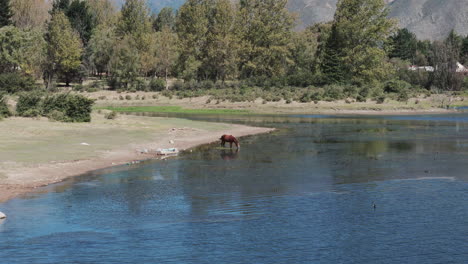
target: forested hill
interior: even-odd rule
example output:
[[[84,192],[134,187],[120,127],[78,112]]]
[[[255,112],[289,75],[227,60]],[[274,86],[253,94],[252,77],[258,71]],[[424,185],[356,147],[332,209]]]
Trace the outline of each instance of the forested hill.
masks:
[[[390,16],[398,19],[401,27],[405,27],[416,34],[419,39],[428,39],[432,40],[445,38],[448,34],[450,30],[454,29],[460,35],[468,35],[468,0],[384,0],[390,7]],[[318,22],[331,21],[336,8],[336,4],[338,0],[289,0],[288,8],[299,15],[299,29]],[[177,8],[183,4],[186,0],[149,0],[149,2],[155,12],[166,6]],[[122,2],[125,0],[117,0]]]

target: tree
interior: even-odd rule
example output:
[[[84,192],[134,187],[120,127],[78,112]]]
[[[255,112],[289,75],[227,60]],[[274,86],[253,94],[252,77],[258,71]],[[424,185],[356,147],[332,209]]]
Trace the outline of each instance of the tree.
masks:
[[[206,36],[208,24],[208,20],[207,16],[208,10],[207,0],[188,0],[180,7],[176,21],[176,30],[179,41],[180,52],[178,61],[177,63],[178,71],[185,80],[189,80],[193,78],[199,78],[198,70],[202,63],[201,61],[202,57],[202,50],[206,42]]]
[[[86,45],[91,37],[92,32],[96,25],[96,20],[92,13],[91,14],[90,8],[87,1],[77,0],[73,0],[68,7],[65,12],[65,13],[69,20],[72,27],[79,33],[82,43]]]
[[[57,74],[65,79],[67,87],[72,80],[78,73],[81,64],[82,44],[77,33],[73,31],[69,21],[63,12],[59,11],[52,14],[51,20],[48,26],[48,31],[46,35],[47,47],[47,65],[45,75],[47,85],[49,89],[53,77]]]
[[[288,45],[291,35],[291,30],[294,25],[294,18],[286,8],[287,0],[241,0],[237,17],[237,30],[236,34],[240,41],[240,48],[239,52],[240,60],[240,71],[242,77],[263,76],[270,77],[284,74],[290,61]]]
[[[384,80],[390,73],[390,67],[386,60],[386,53],[383,48],[388,36],[393,33],[396,25],[395,21],[391,20],[387,18],[388,11],[385,7],[383,0],[340,0],[337,5],[337,9],[335,14],[330,39],[326,41],[328,49],[333,49],[326,52],[339,60],[340,67],[345,77],[340,80],[350,81],[361,84]],[[322,71],[326,71],[327,61],[322,61]],[[334,80],[329,76],[328,80]],[[334,74],[329,71],[328,74]]]
[[[461,60],[464,65],[467,65],[468,63],[468,34],[463,40],[461,52]]]
[[[140,62],[139,53],[136,47],[134,39],[129,36],[127,36],[117,42],[114,48],[114,51],[109,63],[110,79],[110,86],[114,89],[128,89],[133,86],[136,81],[139,74]]]
[[[8,72],[21,71],[29,75],[40,77],[41,71],[41,66],[44,60],[45,54],[45,43],[42,32],[38,30],[24,30],[11,26],[0,28],[0,73]]]
[[[416,56],[417,46],[417,40],[416,35],[405,28],[398,30],[396,34],[390,37],[390,48],[389,57],[392,58],[396,57],[405,60],[410,60],[413,64]]]
[[[12,20],[15,26],[23,29],[38,28],[43,28],[46,22],[50,17],[48,11],[50,7],[50,2],[45,0],[11,0],[11,7],[13,15]]]
[[[132,35],[135,39],[139,38],[145,34],[151,32],[151,26],[149,14],[149,9],[144,0],[126,0],[122,8],[120,20],[118,21],[117,28],[117,35],[121,37],[127,35]]]
[[[162,31],[157,33],[156,38],[156,44],[155,48],[156,54],[155,53],[156,59],[156,68],[158,72],[162,72],[165,78],[166,86],[166,91],[168,88],[168,76],[171,70],[174,66],[176,62],[178,54],[177,49],[177,36],[173,33],[169,27],[163,27]]]
[[[311,72],[311,73],[315,71],[316,56],[318,49],[318,34],[312,27],[308,27],[304,30],[299,32],[293,32],[290,43],[291,55],[293,61],[292,72],[290,73],[303,72]]]
[[[0,12],[0,28],[4,26],[6,26],[10,24],[11,22],[10,20],[12,16],[10,5],[10,0],[0,0],[0,7],[1,5]]]
[[[236,70],[237,49],[237,43],[234,34],[234,17],[235,13],[231,3],[229,0],[218,0],[209,6],[207,17],[208,21],[205,46],[201,50],[203,59],[202,60],[201,71],[200,73],[204,79],[219,80],[225,81],[228,76],[232,76]]]
[[[450,46],[450,49],[454,52],[455,60],[459,61],[461,57],[461,53],[463,44],[463,38],[457,34],[452,29],[448,36],[444,41],[447,46]]]
[[[114,50],[113,50],[117,40],[115,36],[115,28],[107,26],[108,25],[104,24],[99,26],[95,29],[93,34],[88,44],[87,49],[87,56],[88,62],[91,67],[91,69],[99,74],[102,73],[109,73],[109,63],[113,54]]]
[[[463,75],[456,73],[457,64],[456,65],[459,54],[459,51],[456,46],[449,42],[441,42],[437,41],[433,43],[432,57],[433,61],[433,65],[435,69],[432,75],[432,82],[439,90],[444,91],[456,91],[461,89],[463,80]]]
[[[97,26],[98,25],[104,24],[109,26],[115,23],[116,22],[117,14],[117,13],[114,0],[88,0],[88,6],[89,10],[94,18]]]
[[[164,7],[159,13],[153,23],[153,28],[157,31],[161,31],[166,27],[170,29],[170,30],[174,30],[175,24],[175,17],[174,10],[170,7]]]

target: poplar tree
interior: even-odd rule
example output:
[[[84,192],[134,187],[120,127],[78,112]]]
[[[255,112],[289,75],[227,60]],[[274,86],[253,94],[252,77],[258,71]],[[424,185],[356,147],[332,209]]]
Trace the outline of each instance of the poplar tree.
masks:
[[[156,64],[156,68],[158,72],[162,73],[165,78],[166,90],[169,88],[168,83],[168,77],[176,62],[178,54],[177,47],[177,37],[175,33],[173,33],[169,27],[163,27],[161,31],[156,33],[156,44],[155,48]]]
[[[387,18],[388,11],[383,0],[339,0],[332,27],[332,32],[327,42],[327,47],[325,53],[329,58],[324,57],[322,64],[322,69],[329,83],[340,82],[351,82],[359,84],[371,83],[382,80],[388,77],[391,72],[389,65],[386,61],[387,55],[384,49],[384,45],[389,35],[394,32],[396,24],[393,20]],[[339,78],[332,70],[328,69],[331,64],[336,66],[332,66],[343,76]]]
[[[241,0],[239,4],[239,11],[237,17],[237,35],[241,43],[239,52],[240,58],[240,69],[242,77],[263,76],[270,77],[284,74],[290,61],[288,45],[291,35],[291,31],[294,25],[294,16],[286,9],[287,0]]]
[[[206,37],[208,25],[208,17],[207,19],[208,6],[206,0],[188,0],[180,7],[176,21],[176,30],[179,41],[180,52],[177,64],[178,71],[181,77],[185,80],[189,80],[200,77],[198,72],[202,63],[202,51],[206,44]]]

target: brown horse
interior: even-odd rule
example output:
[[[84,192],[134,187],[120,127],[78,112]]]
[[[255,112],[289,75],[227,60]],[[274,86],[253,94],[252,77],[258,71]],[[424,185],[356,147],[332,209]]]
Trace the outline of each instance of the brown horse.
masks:
[[[232,135],[228,135],[224,134],[226,135],[222,135],[220,139],[221,141],[221,146],[223,146],[224,147],[226,142],[229,142],[230,144],[230,148],[232,148],[232,144],[234,143],[236,145],[237,149],[240,149],[240,144],[237,139],[233,136]]]

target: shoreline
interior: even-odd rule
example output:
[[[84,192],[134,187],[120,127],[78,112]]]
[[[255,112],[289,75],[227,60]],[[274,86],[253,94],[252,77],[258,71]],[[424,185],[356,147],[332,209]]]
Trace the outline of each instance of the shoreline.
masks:
[[[221,134],[233,134],[239,138],[251,135],[269,133],[276,130],[272,128],[256,127],[233,124],[229,124],[229,129],[225,129],[217,131],[191,131],[181,136],[162,137],[155,141],[130,144],[118,149],[107,151],[95,158],[77,160],[60,162],[53,162],[38,164],[31,166],[17,167],[6,172],[6,179],[0,180],[0,204],[27,193],[32,192],[38,188],[61,182],[70,178],[78,176],[94,171],[127,164],[136,161],[155,160],[163,156],[159,156],[154,153],[145,153],[139,150],[147,149],[154,150],[158,148],[177,148],[181,151],[185,151],[192,148],[202,145],[217,142]],[[173,144],[170,143],[170,138],[175,138]]]

